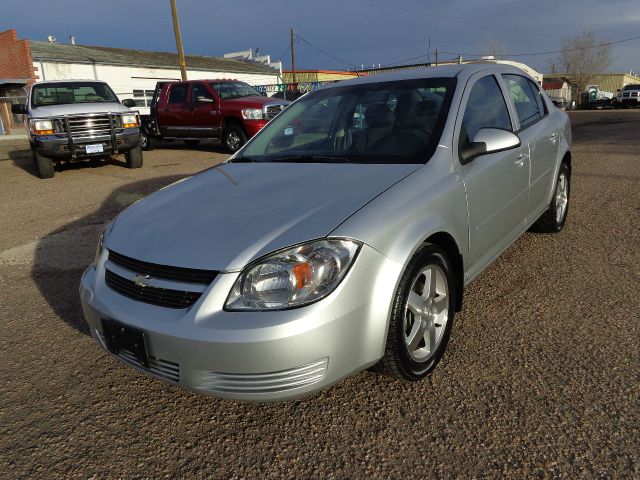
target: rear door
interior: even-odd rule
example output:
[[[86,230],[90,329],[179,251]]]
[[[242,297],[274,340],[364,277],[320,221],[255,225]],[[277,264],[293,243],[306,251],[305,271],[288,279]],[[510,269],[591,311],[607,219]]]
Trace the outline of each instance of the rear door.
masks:
[[[212,88],[204,82],[194,82],[191,89],[192,123],[192,128],[191,135],[194,137],[217,138],[220,134],[219,108],[220,104],[214,93]]]
[[[548,206],[549,196],[555,180],[555,170],[558,154],[558,132],[551,119],[545,102],[537,85],[529,79],[523,76],[515,74],[501,74],[518,118],[518,127],[517,132],[523,142],[529,144],[531,170],[530,179],[530,192],[527,210],[528,220],[535,220]]]
[[[525,144],[517,148],[479,156],[467,162],[462,161],[458,152],[461,176],[466,187],[469,222],[469,251],[468,274],[471,279],[519,236],[526,227],[525,219],[529,190],[529,171],[528,148]],[[457,120],[456,133],[454,137],[454,148],[457,152],[468,142],[472,141],[477,131],[483,128],[496,128],[514,132],[515,126],[498,79],[493,73],[489,74],[485,71],[471,77],[466,86]]]
[[[161,134],[166,137],[186,137],[191,125],[192,119],[191,103],[188,101],[189,87],[189,83],[183,82],[178,82],[169,84],[162,100],[157,106],[156,113]]]

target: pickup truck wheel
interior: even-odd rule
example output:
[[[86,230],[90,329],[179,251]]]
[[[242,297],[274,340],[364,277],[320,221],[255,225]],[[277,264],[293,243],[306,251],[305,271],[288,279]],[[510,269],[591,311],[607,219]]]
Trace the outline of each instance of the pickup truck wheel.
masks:
[[[33,158],[37,166],[39,176],[43,179],[46,179],[54,177],[54,166],[52,160],[39,154],[32,146],[32,152]]]
[[[405,380],[416,381],[422,379],[432,371],[444,354],[452,328],[455,311],[456,285],[451,264],[443,250],[432,244],[424,244],[413,257],[403,274],[394,299],[384,355],[374,369]]]
[[[223,142],[226,149],[233,153],[240,149],[246,142],[247,138],[242,128],[236,125],[231,125],[225,129],[223,136]]]
[[[550,204],[548,208],[531,227],[531,231],[542,233],[557,233],[562,230],[566,222],[569,207],[570,189],[570,170],[567,164],[563,162],[560,167],[556,181],[554,193]]]
[[[138,146],[129,151],[125,153],[127,168],[131,169],[135,168],[139,168],[143,166],[143,157],[141,145]]]
[[[184,143],[189,147],[196,147],[200,142],[200,140],[184,140]]]
[[[140,146],[143,151],[147,151],[151,150],[151,139],[147,132],[146,133],[145,129],[141,129],[140,132],[140,137],[139,144]]]

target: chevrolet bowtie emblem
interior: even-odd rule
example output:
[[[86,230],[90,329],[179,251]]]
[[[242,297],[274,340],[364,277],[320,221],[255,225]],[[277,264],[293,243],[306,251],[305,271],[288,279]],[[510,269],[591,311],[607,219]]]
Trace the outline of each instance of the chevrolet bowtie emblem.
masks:
[[[139,287],[143,288],[148,287],[151,283],[152,279],[150,275],[137,274],[132,278],[133,283]]]

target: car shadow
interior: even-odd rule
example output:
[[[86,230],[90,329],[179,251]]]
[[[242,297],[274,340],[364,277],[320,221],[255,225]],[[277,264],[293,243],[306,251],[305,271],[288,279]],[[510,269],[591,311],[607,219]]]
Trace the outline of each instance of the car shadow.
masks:
[[[71,171],[86,168],[101,168],[109,165],[113,165],[125,167],[126,165],[124,158],[116,157],[93,157],[95,158],[70,162],[64,162],[60,164],[54,163],[54,171],[57,172]],[[39,178],[38,170],[30,149],[19,149],[10,151],[8,155],[15,165],[33,176]]]
[[[196,145],[187,145],[184,141],[178,140],[169,141],[165,140],[159,141],[161,140],[154,139],[151,144],[153,149],[189,150],[207,152],[212,152],[230,155],[229,151],[218,141],[214,140],[204,139]]]
[[[66,323],[82,333],[89,335],[89,331],[82,312],[78,291],[81,275],[92,262],[100,233],[106,224],[125,208],[139,199],[159,189],[184,177],[184,176],[173,175],[131,183],[115,189],[96,211],[63,226],[49,233],[37,243],[31,275],[42,296],[56,314]],[[28,171],[29,166],[22,167]]]

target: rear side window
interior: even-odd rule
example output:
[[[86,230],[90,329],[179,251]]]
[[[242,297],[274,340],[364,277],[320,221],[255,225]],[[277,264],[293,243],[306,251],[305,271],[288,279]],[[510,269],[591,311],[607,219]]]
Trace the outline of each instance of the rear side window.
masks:
[[[495,128],[510,131],[512,131],[512,126],[507,107],[501,90],[496,79],[492,74],[477,81],[473,87],[469,95],[463,118],[461,136],[460,140],[463,144],[473,139],[479,129],[486,128]]]
[[[503,74],[502,76],[506,83],[512,99],[514,103],[520,123],[522,129],[526,128],[541,119],[545,114],[544,105],[539,90],[526,78],[518,75],[510,74]]]
[[[168,103],[173,104],[182,103],[186,102],[188,86],[189,85],[180,83],[178,84],[171,85],[169,94],[169,98]]]

